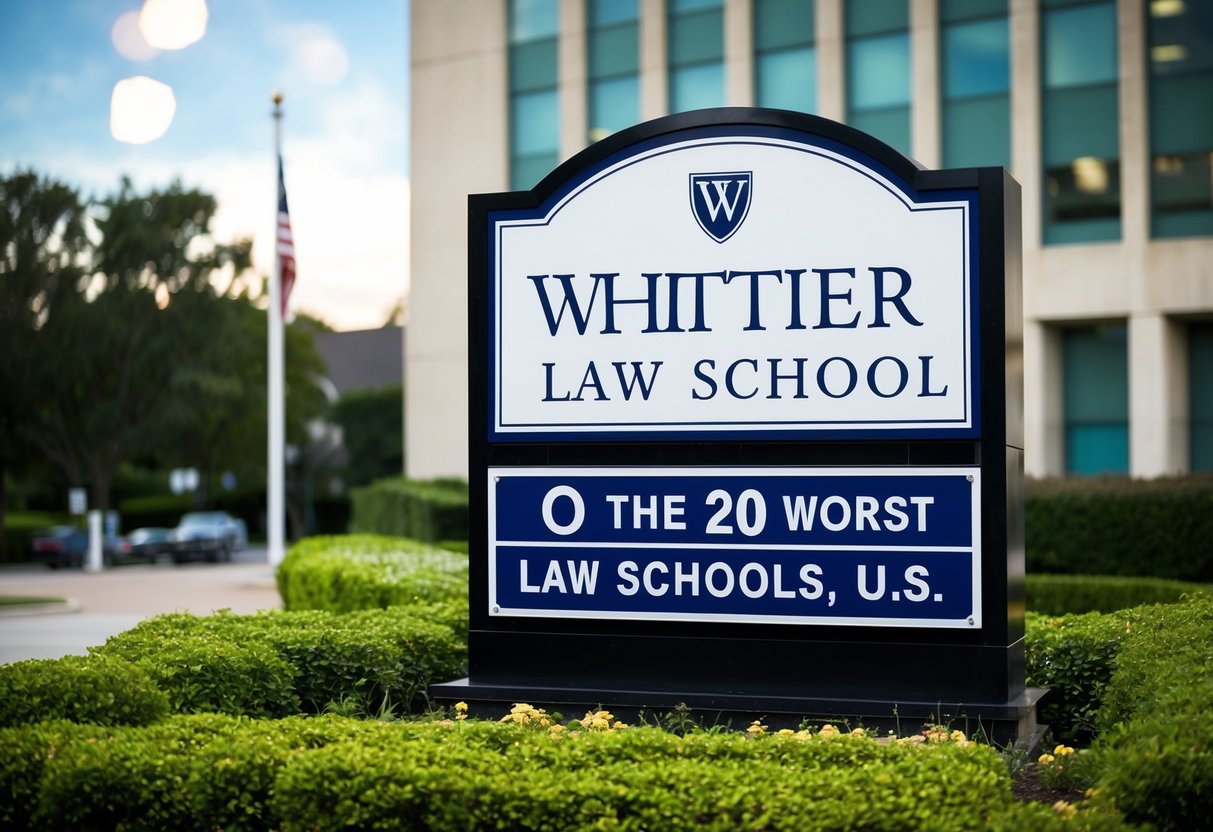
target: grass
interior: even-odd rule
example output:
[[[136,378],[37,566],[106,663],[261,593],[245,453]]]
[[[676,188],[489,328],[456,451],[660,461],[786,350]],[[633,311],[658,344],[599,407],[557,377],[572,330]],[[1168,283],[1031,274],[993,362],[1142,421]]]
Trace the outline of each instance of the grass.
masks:
[[[22,596],[0,595],[0,608],[27,605],[65,603],[65,599],[48,597]]]

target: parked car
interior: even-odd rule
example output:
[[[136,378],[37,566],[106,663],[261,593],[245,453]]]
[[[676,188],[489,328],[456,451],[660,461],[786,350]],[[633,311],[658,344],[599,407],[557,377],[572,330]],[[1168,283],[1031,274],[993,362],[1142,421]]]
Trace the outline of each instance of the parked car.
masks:
[[[126,537],[129,547],[129,555],[135,559],[140,559],[153,564],[159,556],[172,553],[172,529],[157,527],[145,527],[131,531]]]
[[[70,525],[58,525],[38,532],[31,540],[31,552],[34,560],[44,562],[50,569],[57,569],[62,566],[81,567],[87,557],[89,537],[88,530]],[[126,538],[118,535],[105,535],[102,544],[103,561],[108,564],[113,562],[116,558],[129,554],[130,546]]]
[[[171,535],[172,555],[175,562],[180,563],[201,558],[212,562],[230,560],[233,552],[244,548],[247,543],[247,532],[243,522],[222,511],[191,512],[183,516]]]

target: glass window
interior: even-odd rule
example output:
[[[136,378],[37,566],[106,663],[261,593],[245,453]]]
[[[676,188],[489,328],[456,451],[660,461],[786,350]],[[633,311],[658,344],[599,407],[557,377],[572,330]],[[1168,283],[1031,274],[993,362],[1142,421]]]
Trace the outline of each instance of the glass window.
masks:
[[[669,112],[676,112],[707,107],[718,107],[724,103],[723,0],[670,0],[668,5],[667,38]]]
[[[997,165],[1010,168],[1010,47],[1006,0],[987,0],[987,2],[945,3],[939,7],[943,24],[941,32],[942,120],[942,160],[945,168]]]
[[[1049,7],[1042,12],[1042,145],[1044,173],[1042,238],[1046,244],[1120,239],[1121,228],[1116,9],[1114,1]]]
[[[589,0],[589,25],[593,28],[598,28],[612,26],[619,23],[634,22],[639,20],[638,0]]]
[[[510,141],[510,188],[518,190],[532,187],[557,165],[559,155],[558,44],[558,0],[510,0],[508,13],[510,42],[508,54]]]
[[[559,30],[558,3],[553,0],[511,0],[509,8],[509,39],[512,44],[557,37]]]
[[[876,136],[906,155],[910,155],[910,41],[908,29],[908,6],[905,0],[845,0],[847,122],[858,129]]]
[[[1127,327],[1123,324],[1067,329],[1062,337],[1064,430],[1067,473],[1086,475],[1113,473],[1127,473],[1129,456],[1128,417]]]
[[[711,63],[679,68],[672,70],[669,78],[670,112],[679,112],[712,107],[723,106],[724,68],[722,63]]]
[[[1213,322],[1192,323],[1188,329],[1188,366],[1190,471],[1213,471]]]
[[[598,141],[613,133],[635,124],[638,120],[639,108],[639,80],[637,75],[631,75],[595,82],[591,85],[589,93],[590,141]]]
[[[588,116],[587,133],[589,141],[598,141],[614,132],[635,124],[639,119],[639,40],[638,7],[636,0],[590,0],[589,8],[590,28],[588,32]]]
[[[814,3],[810,0],[754,0],[754,57],[755,101],[758,106],[814,112],[816,108],[817,73],[814,40]]]
[[[1151,164],[1151,228],[1154,238],[1213,234],[1213,3],[1207,2],[1156,2],[1148,4],[1148,29],[1150,68],[1149,83]]]

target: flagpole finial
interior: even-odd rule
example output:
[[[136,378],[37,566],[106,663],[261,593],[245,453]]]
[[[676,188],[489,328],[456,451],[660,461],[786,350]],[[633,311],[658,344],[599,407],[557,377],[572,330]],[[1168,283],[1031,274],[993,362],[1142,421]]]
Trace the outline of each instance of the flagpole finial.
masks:
[[[283,100],[283,93],[279,90],[274,90],[272,94],[272,101],[274,105],[274,111],[275,115],[280,115],[281,107]]]

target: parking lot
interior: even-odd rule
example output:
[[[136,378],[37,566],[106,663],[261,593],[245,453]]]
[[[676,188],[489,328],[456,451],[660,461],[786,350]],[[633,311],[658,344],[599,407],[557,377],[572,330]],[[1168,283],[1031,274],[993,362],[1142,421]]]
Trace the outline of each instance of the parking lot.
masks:
[[[30,609],[23,606],[0,608],[0,664],[30,658],[55,658],[69,654],[85,654],[89,646],[102,644],[110,636],[134,626],[144,618],[162,613],[180,611],[203,615],[225,608],[241,614],[282,607],[264,549],[255,547],[235,554],[231,564],[196,563],[176,565],[167,562],[113,567],[96,574],[75,569],[54,571],[34,566],[0,571],[0,595],[65,599],[66,604]]]

